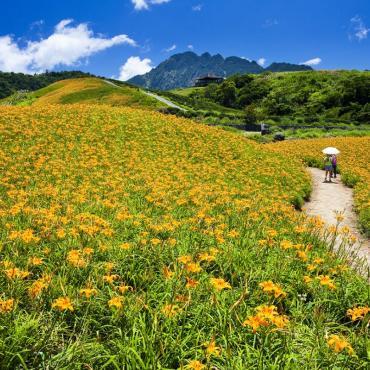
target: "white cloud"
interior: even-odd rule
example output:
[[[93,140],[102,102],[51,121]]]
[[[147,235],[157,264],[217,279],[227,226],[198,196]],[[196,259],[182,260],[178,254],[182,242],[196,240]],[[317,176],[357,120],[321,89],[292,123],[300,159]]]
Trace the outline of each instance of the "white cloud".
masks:
[[[187,48],[190,50],[194,50],[194,46],[192,44],[188,44],[190,45],[187,45]]]
[[[28,41],[26,46],[22,48],[12,37],[8,35],[0,37],[0,70],[7,72],[39,73],[48,69],[52,69],[60,65],[71,66],[92,55],[116,45],[127,44],[132,46],[136,45],[135,41],[130,38],[126,35],[119,35],[112,38],[105,38],[101,36],[95,36],[93,31],[89,29],[87,24],[83,23],[71,27],[72,19],[62,21],[55,26],[54,33],[47,38],[36,41]]]
[[[265,58],[261,58],[257,60],[257,63],[261,66],[263,67],[266,63],[266,59]]]
[[[150,5],[154,5],[166,3],[170,2],[172,0],[131,0],[132,4],[133,3],[135,10],[148,10]]]
[[[192,9],[193,11],[198,12],[202,11],[203,7],[203,4],[199,4],[192,7]]]
[[[124,81],[126,81],[131,78],[137,75],[141,75],[146,73],[153,69],[152,62],[151,60],[147,58],[142,60],[138,57],[129,57],[125,64],[121,66],[119,80]]]
[[[133,3],[136,10],[139,10],[148,9],[149,6],[148,5],[146,0],[132,0],[132,4]]]
[[[176,50],[177,46],[178,45],[174,44],[173,45],[163,50],[168,53],[172,51]]]
[[[315,58],[308,60],[305,62],[300,63],[301,65],[314,66],[319,65],[322,61],[322,59],[318,57],[316,58]]]
[[[2,36],[0,39],[0,71],[7,72],[22,72],[26,73],[29,72],[29,67],[32,63],[32,58],[27,51],[20,50],[17,44],[15,44],[10,36]]]
[[[30,28],[32,30],[35,28],[41,28],[44,24],[45,23],[44,20],[39,20],[37,21],[33,21],[35,22],[31,23]]]
[[[370,33],[370,28],[367,28],[367,27],[360,16],[357,15],[351,19],[351,23],[350,40],[354,37],[358,39],[358,41],[361,41],[367,38],[369,33]]]
[[[267,19],[262,25],[263,28],[268,28],[273,27],[278,25],[279,23],[277,19]]]

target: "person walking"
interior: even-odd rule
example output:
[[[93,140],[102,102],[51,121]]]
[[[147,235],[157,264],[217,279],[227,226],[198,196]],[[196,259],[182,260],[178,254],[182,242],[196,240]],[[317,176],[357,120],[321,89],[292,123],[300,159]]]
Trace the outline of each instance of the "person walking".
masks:
[[[333,177],[336,178],[337,176],[337,157],[336,155],[332,155],[332,161],[331,159],[333,171]]]
[[[332,175],[333,169],[332,160],[332,156],[328,155],[327,154],[324,158],[325,179],[324,182],[332,182]]]

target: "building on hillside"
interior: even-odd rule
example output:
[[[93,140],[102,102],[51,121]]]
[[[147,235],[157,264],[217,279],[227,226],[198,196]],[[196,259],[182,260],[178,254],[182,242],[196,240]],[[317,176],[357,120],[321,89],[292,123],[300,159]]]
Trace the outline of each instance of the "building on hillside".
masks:
[[[207,86],[211,84],[220,84],[225,80],[223,79],[225,78],[216,76],[210,75],[205,75],[207,76],[203,76],[196,79],[194,87],[203,87]]]

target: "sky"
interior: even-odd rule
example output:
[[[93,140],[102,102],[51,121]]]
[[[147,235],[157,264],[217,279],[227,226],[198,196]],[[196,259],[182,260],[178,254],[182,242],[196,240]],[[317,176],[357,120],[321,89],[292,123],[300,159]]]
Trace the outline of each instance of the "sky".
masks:
[[[86,0],[1,0],[0,23],[0,71],[10,72],[39,73],[49,70],[80,70],[101,76],[118,78],[122,80],[147,72],[172,55],[180,52],[193,51],[198,54],[208,52],[225,56],[237,56],[257,61],[261,66],[267,66],[273,62],[286,62],[311,65],[316,69],[370,69],[370,0],[281,0]]]

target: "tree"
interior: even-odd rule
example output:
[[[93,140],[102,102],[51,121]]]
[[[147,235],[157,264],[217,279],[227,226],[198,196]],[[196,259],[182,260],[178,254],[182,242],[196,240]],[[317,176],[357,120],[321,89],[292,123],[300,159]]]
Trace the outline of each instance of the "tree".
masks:
[[[245,108],[244,113],[245,111],[245,123],[248,124],[256,124],[258,120],[256,109],[257,108],[253,105],[249,105]]]
[[[214,83],[210,84],[204,89],[204,96],[206,99],[213,100],[217,100],[217,88],[218,88],[217,84],[212,84]]]
[[[0,99],[4,98],[12,94],[13,92],[13,91],[10,84],[7,81],[3,80],[0,79]]]
[[[218,91],[218,96],[219,102],[223,105],[227,107],[234,107],[236,102],[237,94],[237,90],[234,82],[232,81],[226,81],[219,86]]]
[[[362,109],[357,115],[357,121],[364,123],[370,123],[370,103],[365,104]]]

